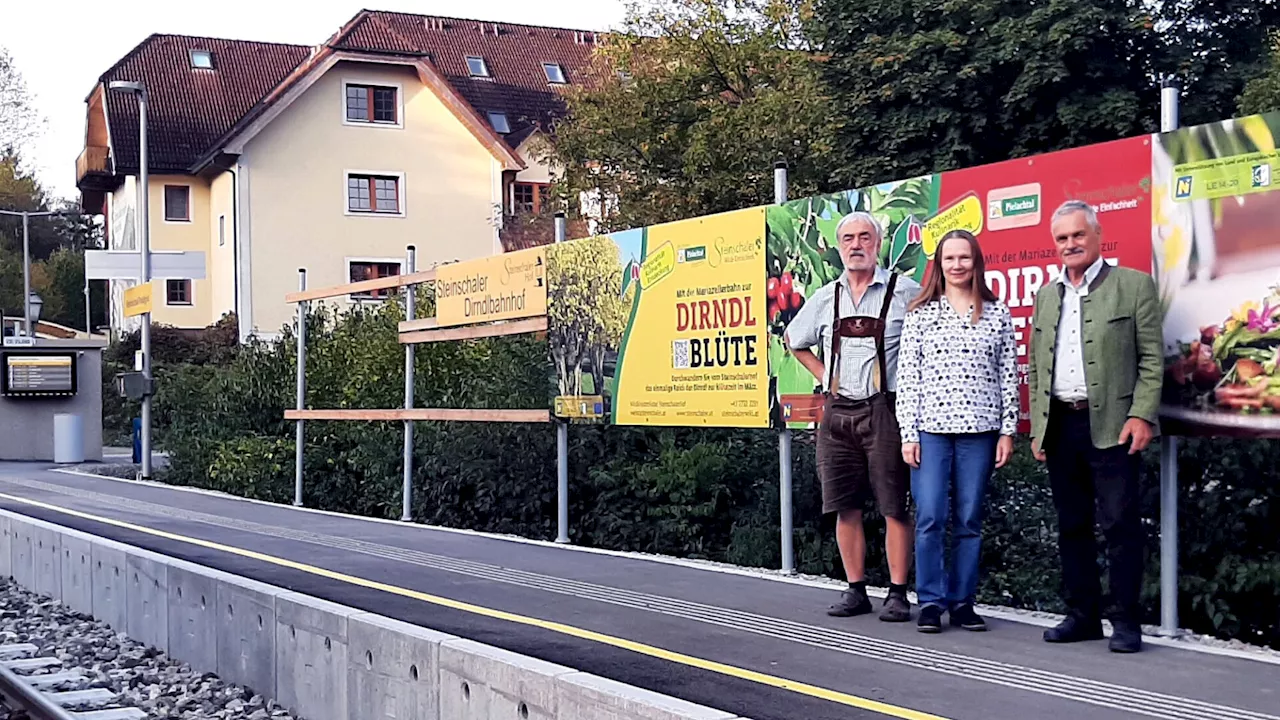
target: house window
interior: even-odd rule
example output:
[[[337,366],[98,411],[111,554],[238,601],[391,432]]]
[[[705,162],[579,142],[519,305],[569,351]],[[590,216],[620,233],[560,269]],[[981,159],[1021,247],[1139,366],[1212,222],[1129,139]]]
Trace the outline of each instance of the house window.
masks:
[[[171,222],[190,222],[190,186],[181,186],[165,185],[164,190],[164,220]]]
[[[203,69],[213,69],[213,60],[211,51],[194,49],[190,51],[190,60],[192,68]]]
[[[515,183],[512,192],[512,214],[532,213],[536,214],[541,211],[541,205],[549,199],[549,185],[534,183]]]
[[[399,275],[401,267],[399,261],[349,261],[349,282],[353,283]],[[384,289],[375,290],[352,294],[350,299],[381,299],[389,296],[392,290]]]
[[[467,63],[470,75],[474,77],[489,77],[489,72],[484,58],[471,56],[467,58]]]
[[[511,132],[506,114],[502,112],[489,112],[488,117],[489,121],[495,130],[502,135]]]
[[[543,69],[549,83],[556,84],[564,84],[567,82],[562,69],[560,65],[555,63],[543,63]]]
[[[397,88],[384,86],[360,85],[346,85],[345,98],[345,117],[348,122],[395,124],[399,123]]]
[[[192,304],[191,280],[187,279],[168,279],[166,282],[166,304],[172,306],[188,306]]]
[[[347,210],[352,213],[389,214],[402,214],[400,198],[400,178],[395,176],[356,174],[350,174],[347,178]]]

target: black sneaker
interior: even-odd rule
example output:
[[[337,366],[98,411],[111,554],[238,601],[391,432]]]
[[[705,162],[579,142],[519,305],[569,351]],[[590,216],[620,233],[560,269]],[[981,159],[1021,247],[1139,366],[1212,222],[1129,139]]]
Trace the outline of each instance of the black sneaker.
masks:
[[[911,616],[910,604],[907,599],[905,591],[895,591],[891,589],[885,599],[880,619],[886,622],[907,622]]]
[[[1112,621],[1113,631],[1109,644],[1109,648],[1112,652],[1121,653],[1135,653],[1140,651],[1142,646],[1142,634],[1140,624],[1122,621]]]
[[[871,613],[873,609],[870,599],[863,590],[850,586],[842,592],[839,601],[829,607],[828,615],[838,617],[849,617]]]
[[[942,610],[938,606],[932,605],[927,605],[921,609],[918,621],[918,631],[925,633],[940,633],[942,629],[941,619],[942,615]]]
[[[1068,615],[1056,626],[1044,631],[1044,641],[1051,643],[1071,643],[1087,641],[1101,640],[1104,636],[1100,619],[1096,618],[1080,618],[1073,615]]]
[[[965,604],[951,610],[950,615],[950,625],[959,627],[972,631],[985,631],[987,627],[984,620],[975,612],[974,607],[970,604]]]

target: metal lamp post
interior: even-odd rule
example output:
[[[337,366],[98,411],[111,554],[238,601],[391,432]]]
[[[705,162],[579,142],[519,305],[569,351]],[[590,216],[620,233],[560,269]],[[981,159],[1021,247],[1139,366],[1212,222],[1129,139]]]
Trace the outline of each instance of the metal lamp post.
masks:
[[[34,336],[34,328],[38,322],[42,310],[43,302],[42,298],[35,292],[29,292],[26,301],[26,319],[28,330],[28,336]]]
[[[109,90],[137,95],[139,114],[139,173],[138,218],[141,271],[139,282],[144,285],[151,281],[151,260],[150,256],[148,203],[149,197],[147,147],[147,93],[144,84],[136,81],[111,81],[109,85]],[[151,318],[148,312],[141,315],[141,333],[142,371],[147,391],[142,398],[141,439],[141,477],[145,480],[151,477],[151,394],[150,390],[151,372]]]
[[[33,322],[31,318],[32,309],[29,302],[32,295],[30,284],[30,274],[29,221],[31,217],[39,217],[63,215],[61,211],[10,211],[0,210],[0,215],[18,216],[22,217],[23,227],[23,249],[24,263],[23,270],[24,292],[24,321],[25,333],[28,337],[33,336]]]

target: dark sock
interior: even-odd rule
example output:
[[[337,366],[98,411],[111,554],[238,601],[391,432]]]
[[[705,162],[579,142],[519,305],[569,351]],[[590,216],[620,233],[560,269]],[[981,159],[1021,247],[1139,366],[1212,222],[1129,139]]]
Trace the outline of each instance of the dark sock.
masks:
[[[907,586],[890,583],[889,590],[889,594],[899,594],[897,595],[905,596],[907,592]]]
[[[855,582],[850,582],[849,585],[850,589],[854,589],[859,591],[865,593],[866,588],[866,584],[865,580],[861,581]]]

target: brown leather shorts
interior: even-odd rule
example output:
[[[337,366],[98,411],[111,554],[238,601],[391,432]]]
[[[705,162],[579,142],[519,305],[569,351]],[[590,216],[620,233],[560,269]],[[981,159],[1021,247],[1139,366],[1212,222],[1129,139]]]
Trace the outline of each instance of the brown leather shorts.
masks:
[[[825,399],[823,419],[818,430],[816,457],[822,492],[824,514],[851,509],[863,509],[873,498],[882,516],[901,520],[908,520],[907,502],[910,485],[910,468],[902,459],[900,429],[896,418],[893,394],[880,394],[866,400],[855,401],[841,397]]]

